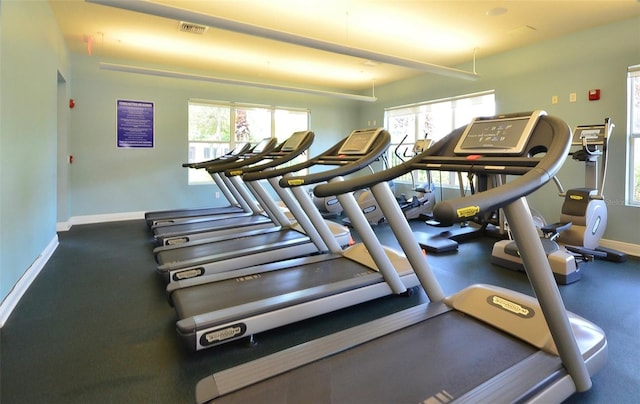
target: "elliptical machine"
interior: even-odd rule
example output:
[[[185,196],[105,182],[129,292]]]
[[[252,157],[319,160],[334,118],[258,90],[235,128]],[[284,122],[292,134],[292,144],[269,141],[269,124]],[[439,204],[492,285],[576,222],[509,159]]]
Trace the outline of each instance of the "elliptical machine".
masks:
[[[607,149],[609,138],[615,126],[607,117],[602,125],[576,126],[571,146],[581,148],[569,154],[575,159],[585,163],[585,187],[572,189],[565,191],[557,177],[552,178],[559,190],[559,195],[564,198],[559,222],[543,226],[540,229],[543,234],[543,245],[556,281],[560,284],[568,284],[578,281],[581,277],[579,264],[597,259],[604,259],[616,262],[624,262],[627,258],[625,253],[598,246],[607,224],[607,210],[603,192],[606,178],[607,158]],[[494,244],[491,262],[497,265],[516,270],[524,270],[517,246],[513,240],[502,240]],[[597,163],[601,160],[601,166]]]
[[[313,188],[308,192],[312,199],[316,207],[324,218],[334,218],[338,217],[342,214],[343,210],[341,205],[336,196],[318,197],[313,194]]]
[[[574,130],[573,145],[582,145],[580,149],[571,154],[573,159],[585,163],[585,187],[572,189],[565,193],[560,183],[556,180],[560,193],[564,197],[559,224],[571,222],[572,226],[559,234],[558,242],[569,246],[573,246],[572,250],[576,250],[586,254],[590,254],[597,258],[615,262],[626,262],[626,254],[599,245],[607,224],[607,208],[604,196],[604,189],[606,178],[608,144],[611,133],[616,126],[606,117],[603,125],[579,126]]]
[[[428,182],[417,188],[413,171],[410,173],[412,186],[411,191],[415,193],[409,198],[403,193],[398,197],[396,197],[403,213],[407,220],[420,219],[430,216],[435,205],[435,188],[431,180],[430,174],[428,171]],[[401,142],[397,145],[394,151],[395,156],[404,164],[406,158],[411,158],[421,153],[430,147],[432,141],[426,137],[417,141],[412,149],[412,153],[408,154],[408,147],[405,147],[403,153],[398,152],[408,135],[405,135]]]

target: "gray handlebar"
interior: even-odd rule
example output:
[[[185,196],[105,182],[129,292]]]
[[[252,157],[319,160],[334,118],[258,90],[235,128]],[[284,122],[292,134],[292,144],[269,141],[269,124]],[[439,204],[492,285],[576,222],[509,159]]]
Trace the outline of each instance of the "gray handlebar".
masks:
[[[521,176],[501,186],[471,195],[438,202],[433,210],[434,217],[445,224],[450,224],[494,210],[534,191],[552,179],[564,162],[571,144],[571,130],[565,122],[552,116],[542,116],[538,122],[524,154],[520,156],[499,156],[495,157],[479,156],[461,156],[453,154],[453,148],[462,134],[464,128],[459,128],[427,150],[405,163],[377,173],[344,181],[318,185],[314,189],[314,194],[319,197],[342,194],[369,187],[383,181],[389,181],[416,169],[466,172],[482,174],[512,174]]]

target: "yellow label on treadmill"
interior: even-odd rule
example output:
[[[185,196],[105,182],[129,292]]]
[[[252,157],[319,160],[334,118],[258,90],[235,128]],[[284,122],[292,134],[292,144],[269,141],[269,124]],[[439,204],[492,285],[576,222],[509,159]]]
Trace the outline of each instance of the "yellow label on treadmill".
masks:
[[[570,199],[574,200],[578,200],[579,201],[585,199],[581,196],[579,195],[570,195]]]
[[[461,208],[456,211],[458,218],[461,218],[472,217],[476,215],[480,212],[480,210],[479,206],[468,206],[470,207]]]
[[[519,303],[496,295],[492,295],[487,299],[488,303],[494,306],[496,306],[504,310],[524,318],[530,318],[535,315],[534,310],[530,308]]]
[[[243,170],[233,170],[229,172],[229,175],[232,176],[238,176],[242,174],[243,174]]]
[[[288,184],[291,186],[299,186],[304,184],[304,179],[290,179],[292,180],[288,180]]]

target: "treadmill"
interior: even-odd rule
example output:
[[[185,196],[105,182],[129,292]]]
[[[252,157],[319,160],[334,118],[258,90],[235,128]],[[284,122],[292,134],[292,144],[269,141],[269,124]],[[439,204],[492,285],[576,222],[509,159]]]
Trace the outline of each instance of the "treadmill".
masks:
[[[313,221],[329,249],[328,253],[280,261],[212,275],[173,282],[166,288],[177,315],[177,329],[190,349],[200,350],[248,336],[283,325],[391,294],[403,294],[419,283],[406,257],[398,251],[382,246],[364,217],[356,224],[359,236],[368,241],[367,247],[361,242],[342,250],[303,186],[327,181],[331,183],[343,181],[343,176],[366,168],[387,150],[391,135],[384,129],[356,130],[325,152],[307,161],[290,167],[274,169],[267,174],[274,179],[283,176],[278,181],[281,186],[288,187],[296,200]],[[360,211],[353,194],[339,196],[341,205],[346,209]],[[247,182],[264,177],[267,172],[252,172],[244,175]],[[292,173],[307,169],[322,170],[305,176],[292,178]]]
[[[149,227],[162,223],[175,223],[188,218],[216,215],[233,214],[242,213],[250,210],[248,206],[235,198],[227,186],[218,175],[212,175],[212,178],[229,203],[228,206],[188,209],[179,209],[145,212],[145,218],[146,222]],[[196,169],[204,169],[208,164],[212,164],[218,161],[231,161],[241,157],[244,154],[250,151],[251,147],[250,143],[245,143],[236,147],[227,153],[215,159],[202,162],[190,163],[183,163],[181,167]]]
[[[260,142],[248,153],[241,158],[228,162],[223,160],[207,165],[206,169],[212,177],[219,176],[229,188],[236,191],[239,199],[244,201],[248,204],[250,209],[247,213],[230,217],[217,215],[184,219],[176,223],[160,223],[151,227],[158,245],[170,245],[217,236],[235,234],[241,229],[246,230],[268,228],[290,222],[286,217],[280,215],[280,219],[271,212],[265,211],[263,201],[256,199],[256,195],[237,177],[228,178],[220,174],[230,167],[238,167],[247,166],[262,161],[277,148],[276,139],[268,138]]]
[[[431,148],[402,165],[365,177],[316,187],[314,192],[320,197],[351,192],[368,186],[372,190],[402,247],[420,278],[430,302],[317,339],[214,374],[201,380],[196,387],[196,402],[246,402],[259,397],[265,402],[406,402],[441,403],[452,402],[489,403],[525,402],[542,403],[561,402],[576,391],[587,391],[591,386],[591,377],[606,363],[607,343],[603,330],[583,318],[566,311],[533,222],[525,197],[549,181],[565,161],[572,132],[563,120],[537,112],[474,119],[468,126],[455,130]],[[386,182],[415,169],[518,175],[514,180],[498,187],[466,197],[442,201],[435,206],[434,215],[438,220],[451,223],[502,207],[517,241],[536,298],[496,286],[472,285],[450,296],[445,296],[402,215]]]
[[[296,222],[291,225],[270,226],[270,228],[247,231],[236,230],[232,235],[195,240],[180,244],[158,247],[154,250],[158,267],[158,272],[165,281],[169,282],[207,275],[290,258],[319,253],[327,251],[327,247],[317,230],[317,225],[312,222],[287,191],[278,186],[276,178],[270,178],[272,186],[281,199],[285,201]],[[245,182],[261,200],[265,210],[279,222],[288,221],[277,204],[260,183],[261,180],[271,177],[272,168],[289,163],[308,149],[313,142],[314,134],[310,130],[295,133],[272,152],[263,157],[263,163],[241,168],[236,162],[218,166],[219,171],[226,170],[225,176],[233,178],[248,172],[257,173],[258,178]],[[350,233],[347,228],[336,223],[330,222],[332,238],[337,238],[339,244],[346,245],[350,240]]]

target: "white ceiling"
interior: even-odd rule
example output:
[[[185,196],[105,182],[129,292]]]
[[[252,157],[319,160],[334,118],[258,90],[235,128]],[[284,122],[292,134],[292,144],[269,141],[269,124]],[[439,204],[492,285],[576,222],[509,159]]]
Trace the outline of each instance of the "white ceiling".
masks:
[[[380,55],[449,67],[473,61],[474,53],[480,58],[574,32],[640,15],[640,0],[548,0],[526,1],[442,0],[158,0],[154,2],[131,0],[98,0],[112,5],[93,4],[80,0],[49,0],[70,51],[88,54],[100,61],[106,58],[126,59],[132,64],[175,71],[262,82],[316,87],[344,91],[357,91],[404,78],[423,73],[419,70],[376,61]],[[372,53],[374,57],[353,57],[247,34],[209,27],[202,35],[178,31],[179,20],[112,7],[117,3],[161,9],[174,16],[179,12],[208,21],[213,17],[264,29],[268,33],[284,34],[297,40],[301,38]],[[482,65],[477,64],[477,73],[482,75]]]

